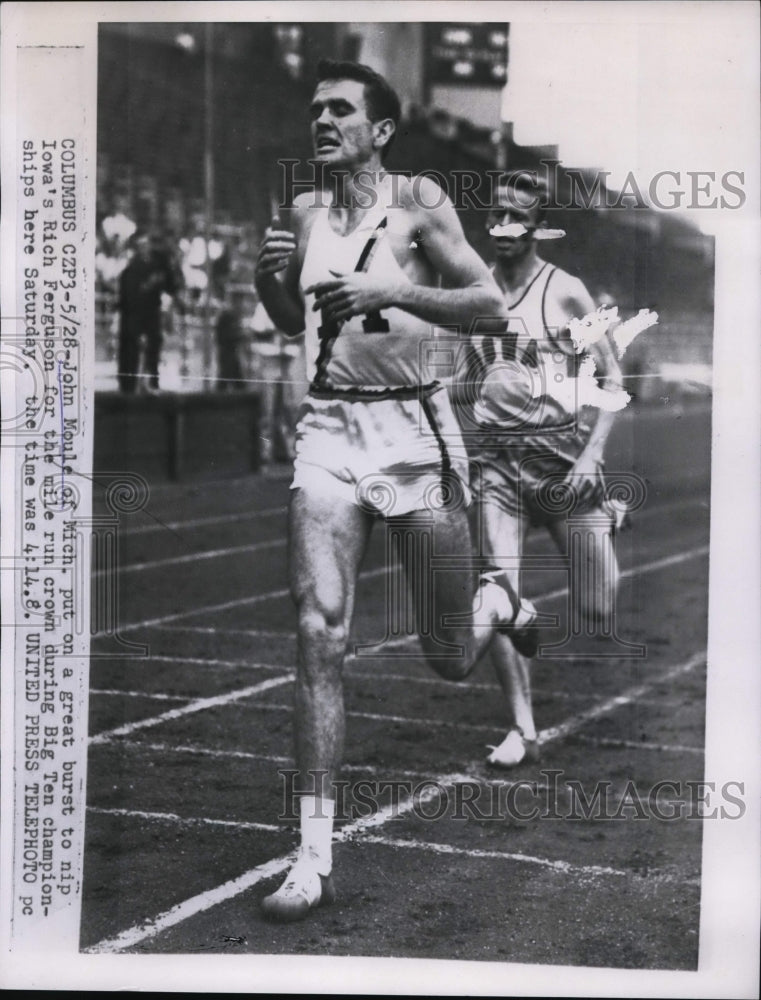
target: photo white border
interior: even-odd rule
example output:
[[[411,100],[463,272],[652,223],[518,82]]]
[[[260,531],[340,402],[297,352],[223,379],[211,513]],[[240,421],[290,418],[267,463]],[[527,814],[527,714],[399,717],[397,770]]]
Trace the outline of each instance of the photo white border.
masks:
[[[29,955],[2,955],[0,982],[5,988],[134,989],[240,992],[415,993],[449,995],[746,997],[757,995],[761,882],[760,764],[761,694],[759,603],[761,592],[759,512],[761,396],[761,328],[759,220],[756,213],[727,211],[716,231],[716,291],[708,693],[706,776],[710,781],[744,780],[747,812],[741,821],[704,823],[700,966],[697,973],[649,971],[403,959],[322,958],[294,956],[134,956],[46,955],[31,963]],[[369,3],[5,3],[2,9],[3,180],[7,179],[14,138],[12,59],[9,49],[21,33],[47,42],[84,35],[94,60],[93,29],[97,21],[316,21],[440,21],[444,20],[503,21],[544,18],[571,23],[590,21],[627,24],[699,18],[711,32],[734,18],[744,21],[756,55],[726,68],[728,95],[746,102],[738,113],[745,119],[743,137],[726,134],[725,141],[744,151],[749,136],[759,150],[758,8],[755,3],[568,2],[548,4],[509,2],[430,3],[380,2]],[[13,211],[6,198],[2,234],[2,269],[4,313],[13,316]],[[758,155],[753,162],[740,163],[749,193],[760,189]],[[4,745],[8,740],[9,699],[3,698]],[[8,770],[4,763],[3,806],[8,802]]]

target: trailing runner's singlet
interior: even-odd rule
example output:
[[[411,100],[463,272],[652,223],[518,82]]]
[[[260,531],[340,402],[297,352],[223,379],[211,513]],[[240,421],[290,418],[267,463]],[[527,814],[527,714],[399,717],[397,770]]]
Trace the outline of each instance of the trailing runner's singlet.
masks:
[[[388,210],[391,194],[382,187],[377,190],[378,203],[369,209],[355,230],[346,236],[340,236],[332,229],[329,219],[329,205],[321,207],[310,232],[300,280],[305,306],[305,335],[307,374],[313,388],[361,396],[364,388],[370,396],[389,389],[417,386],[431,382],[423,370],[423,341],[433,338],[434,330],[431,324],[401,309],[390,307],[367,315],[352,317],[341,324],[331,324],[318,312],[313,312],[314,295],[304,295],[304,289],[318,282],[333,280],[335,271],[342,275],[359,269],[392,284],[412,283],[394,256],[388,237],[388,227],[394,216]]]
[[[587,428],[589,417],[586,407],[579,407],[576,386],[580,367],[586,356],[577,354],[567,330],[559,331],[547,327],[545,304],[555,267],[545,262],[521,296],[514,302],[507,302],[508,325],[506,333],[498,336],[474,335],[458,371],[460,403],[467,406],[470,419],[478,425],[525,432],[535,429]]]

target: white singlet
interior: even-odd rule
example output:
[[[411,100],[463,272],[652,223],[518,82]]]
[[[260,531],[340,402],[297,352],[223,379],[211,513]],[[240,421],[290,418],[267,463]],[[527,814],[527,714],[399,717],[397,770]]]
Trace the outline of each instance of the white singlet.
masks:
[[[586,355],[577,354],[567,330],[552,330],[547,326],[545,304],[555,267],[545,262],[520,298],[507,304],[509,325],[505,335],[472,337],[467,356],[459,363],[455,393],[471,456],[471,486],[479,502],[494,504],[507,513],[540,525],[559,516],[545,493],[571,471],[592,430],[594,409],[578,405],[578,373]],[[599,507],[603,494],[603,479],[575,505],[578,512]]]
[[[468,351],[462,354],[456,379],[458,402],[465,405],[468,418],[476,427],[489,427],[522,433],[541,428],[547,431],[575,428],[580,431],[588,430],[589,415],[578,404],[574,387],[583,355],[577,355],[567,330],[559,331],[546,327],[545,302],[552,277],[557,269],[545,262],[522,295],[514,302],[507,302],[508,328],[505,334],[498,336],[473,336]]]
[[[467,456],[447,392],[426,371],[427,343],[435,337],[435,326],[395,307],[330,326],[313,309],[315,295],[304,292],[309,286],[361,269],[389,284],[412,283],[393,255],[387,225],[392,224],[390,183],[382,184],[377,201],[352,233],[341,237],[330,227],[329,206],[322,207],[311,228],[300,280],[305,307],[305,345],[310,390],[301,407],[295,442],[296,453],[292,486],[339,499],[380,515],[394,516],[417,510],[451,508],[469,503]]]
[[[393,306],[373,315],[353,317],[339,326],[335,339],[324,349],[325,341],[319,332],[326,329],[321,313],[313,311],[315,296],[303,294],[309,286],[356,270],[369,241],[373,240],[363,270],[389,284],[412,283],[394,256],[389,240],[389,207],[392,202],[391,185],[388,176],[376,191],[377,201],[368,211],[354,231],[345,236],[338,235],[329,224],[329,204],[319,209],[311,230],[303,264],[300,282],[305,308],[305,342],[308,379],[322,388],[353,392],[366,388],[373,391],[426,384],[432,380],[425,373],[421,353],[426,351],[423,344],[434,336],[433,325]]]

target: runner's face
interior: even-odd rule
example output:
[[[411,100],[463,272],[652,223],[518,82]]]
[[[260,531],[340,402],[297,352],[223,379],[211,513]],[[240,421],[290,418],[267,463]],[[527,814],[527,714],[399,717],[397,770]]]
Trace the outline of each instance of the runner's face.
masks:
[[[528,231],[519,236],[502,236],[492,237],[497,259],[504,261],[515,261],[523,259],[531,250],[534,244],[533,230],[536,228],[538,211],[534,197],[512,189],[508,194],[500,196],[499,203],[490,210],[487,223],[488,230],[497,225],[521,224]]]
[[[367,116],[363,83],[352,80],[329,80],[318,83],[310,109],[312,138],[316,159],[331,166],[356,167],[367,163],[375,151],[373,143],[374,131],[373,124]]]

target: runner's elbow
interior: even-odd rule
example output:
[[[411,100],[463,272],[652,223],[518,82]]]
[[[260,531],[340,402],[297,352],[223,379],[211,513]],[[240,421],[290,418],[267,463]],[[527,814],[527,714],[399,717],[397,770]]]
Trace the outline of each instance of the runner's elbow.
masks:
[[[496,321],[503,321],[507,319],[507,307],[503,296],[495,284],[493,287],[487,286],[482,289],[482,301],[480,304],[480,309],[483,315]]]

